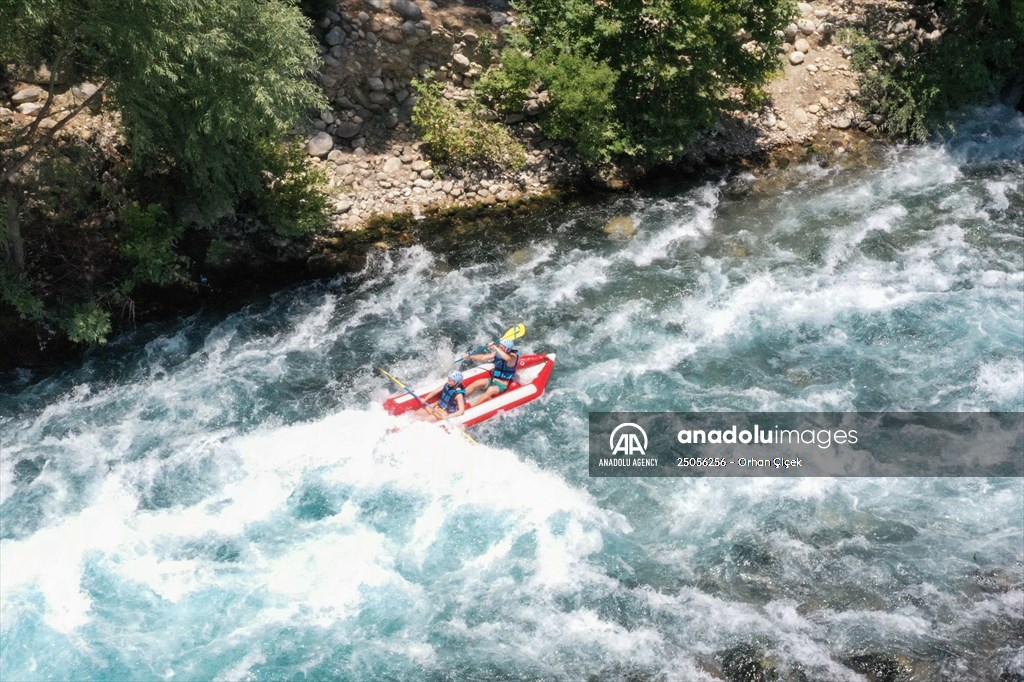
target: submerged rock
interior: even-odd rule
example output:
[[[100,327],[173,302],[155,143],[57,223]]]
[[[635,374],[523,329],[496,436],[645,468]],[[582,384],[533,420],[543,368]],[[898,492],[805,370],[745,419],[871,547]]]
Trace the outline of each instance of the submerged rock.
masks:
[[[780,679],[776,662],[757,647],[745,643],[720,653],[721,671],[729,682],[772,682]]]
[[[849,657],[843,661],[848,667],[866,676],[870,682],[902,682],[910,679],[914,668],[905,656],[883,653],[867,653]]]
[[[637,230],[635,222],[631,216],[620,216],[611,219],[602,230],[613,239],[627,240],[634,236]]]

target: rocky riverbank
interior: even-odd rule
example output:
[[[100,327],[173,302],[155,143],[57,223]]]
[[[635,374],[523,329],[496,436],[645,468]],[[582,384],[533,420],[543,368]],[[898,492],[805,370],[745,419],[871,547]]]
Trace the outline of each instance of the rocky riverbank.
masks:
[[[323,169],[328,179],[332,230],[313,239],[284,237],[262,229],[246,216],[227,216],[213,232],[198,230],[187,254],[196,280],[180,291],[149,292],[132,305],[142,319],[183,311],[212,291],[227,300],[255,289],[359,268],[368,249],[407,242],[414,237],[407,227],[426,217],[431,230],[442,230],[460,215],[497,214],[567,190],[595,188],[601,191],[639,185],[653,178],[699,173],[711,167],[762,167],[814,158],[824,163],[856,163],[883,121],[879,113],[862,108],[852,49],[840,39],[847,30],[870,36],[891,59],[908,40],[918,47],[941,36],[942,28],[933,10],[897,0],[823,0],[798,5],[799,16],[776,36],[780,75],[765,88],[763,105],[755,112],[739,107],[723,116],[715,128],[690,145],[686,157],[670,167],[594,167],[583,162],[568,145],[544,137],[539,123],[549,101],[547,92],[534,92],[517,114],[485,113],[508,127],[527,150],[526,166],[514,172],[466,171],[433,163],[412,124],[415,79],[437,78],[445,82],[444,96],[457,102],[469,99],[477,79],[497,60],[507,32],[518,20],[504,0],[341,0],[314,29],[320,42],[320,67],[315,76],[330,105],[298,129],[311,163]],[[17,80],[0,86],[0,134],[35,124],[44,103],[52,96],[51,116],[37,122],[40,128],[56,127],[56,114],[96,99],[97,84],[55,83],[44,66],[34,72],[14,71]],[[116,112],[97,106],[78,114],[58,135],[83,143],[97,159],[115,159],[124,145]],[[30,326],[16,333],[25,358],[35,357]],[[93,242],[110,230],[117,216],[98,215]],[[217,265],[208,261],[211,239],[221,247]],[[60,344],[52,335],[36,345]]]
[[[414,217],[438,208],[499,203],[549,192],[561,187],[591,184],[618,187],[642,181],[649,168],[588,168],[568,147],[543,137],[536,118],[544,113],[547,93],[535,93],[518,114],[499,118],[528,148],[527,167],[516,173],[466,173],[433,165],[417,138],[410,119],[415,97],[409,82],[433,74],[446,82],[446,96],[454,100],[468,100],[471,86],[496,57],[506,31],[517,19],[504,0],[458,3],[404,0],[344,0],[321,23],[323,64],[318,78],[333,105],[309,123],[307,150],[329,175],[336,230],[358,229],[375,216],[405,214]],[[879,115],[864,111],[858,102],[858,74],[850,63],[853,49],[836,39],[843,29],[854,29],[878,37],[883,47],[895,48],[902,40],[932,41],[942,33],[926,20],[910,16],[921,11],[907,2],[844,0],[837,2],[799,3],[799,17],[777,35],[781,74],[766,89],[766,104],[758,111],[727,114],[714,129],[691,145],[688,156],[667,172],[697,172],[704,166],[791,159],[810,147],[820,156],[841,157],[852,147],[865,144],[881,122]]]

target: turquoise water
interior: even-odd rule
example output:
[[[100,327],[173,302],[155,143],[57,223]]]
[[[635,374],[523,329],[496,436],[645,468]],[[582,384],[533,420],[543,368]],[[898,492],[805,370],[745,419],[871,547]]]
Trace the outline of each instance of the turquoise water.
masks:
[[[905,668],[917,679],[992,679],[1024,672],[1024,483],[1019,479],[588,479],[586,448],[587,410],[1024,410],[1024,116],[991,108],[947,144],[893,150],[875,166],[854,171],[803,165],[762,179],[743,176],[561,209],[466,237],[458,251],[442,253],[429,234],[420,246],[377,253],[359,275],[287,289],[230,314],[211,311],[129,334],[57,374],[22,372],[0,392],[0,678],[5,680],[640,679],[742,679],[744,652],[783,679],[862,680],[866,666]],[[538,403],[472,431],[480,446],[421,423],[395,433],[378,403],[392,390],[374,369],[382,366],[413,384],[439,376],[453,356],[523,319],[529,328],[521,348],[560,358],[547,393]],[[615,215],[632,215],[639,230],[630,240],[611,240],[600,228]]]

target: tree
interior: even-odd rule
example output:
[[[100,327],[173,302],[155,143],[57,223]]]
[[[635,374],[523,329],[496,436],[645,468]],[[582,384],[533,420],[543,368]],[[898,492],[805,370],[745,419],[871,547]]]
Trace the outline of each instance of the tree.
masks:
[[[679,154],[695,134],[713,124],[724,108],[731,106],[729,88],[751,90],[763,84],[778,67],[774,33],[792,17],[792,4],[787,0],[522,0],[517,5],[522,20],[525,45],[512,44],[509,50],[527,58],[503,55],[502,62],[513,69],[528,70],[531,76],[505,75],[504,82],[520,84],[525,80],[549,89],[551,97],[551,119],[561,122],[548,128],[565,138],[568,121],[577,120],[580,128],[571,138],[582,143],[580,150],[593,158],[624,154],[657,161],[668,160]],[[494,88],[485,80],[484,87],[494,94]]]
[[[19,174],[81,111],[104,100],[119,112],[133,163],[138,168],[167,170],[181,177],[201,207],[229,205],[240,193],[257,190],[263,181],[256,147],[268,140],[279,141],[308,108],[322,105],[322,97],[307,76],[318,53],[299,8],[282,0],[137,0],[127,3],[116,0],[5,0],[0,6],[0,63],[29,68],[47,64],[51,75],[46,99],[31,124],[1,143],[0,187],[5,203],[9,266],[20,272],[24,266],[24,249],[18,227]],[[54,102],[58,84],[88,79],[98,84],[96,90],[75,105],[58,110]],[[47,117],[56,122],[49,128],[40,125]]]

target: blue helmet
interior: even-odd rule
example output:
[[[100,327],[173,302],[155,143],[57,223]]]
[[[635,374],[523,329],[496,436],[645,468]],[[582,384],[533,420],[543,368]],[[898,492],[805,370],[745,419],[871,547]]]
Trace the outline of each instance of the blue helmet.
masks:
[[[452,380],[456,383],[461,383],[464,377],[462,372],[456,371],[452,371],[448,373],[448,378]]]
[[[503,339],[499,341],[500,345],[507,351],[512,349],[514,344],[512,340]]]

